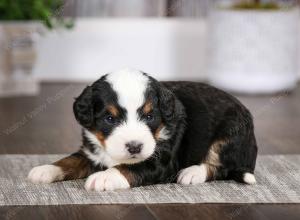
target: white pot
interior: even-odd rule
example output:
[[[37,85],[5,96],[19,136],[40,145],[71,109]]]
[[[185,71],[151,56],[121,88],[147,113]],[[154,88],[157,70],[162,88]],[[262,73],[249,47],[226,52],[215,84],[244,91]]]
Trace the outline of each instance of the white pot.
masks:
[[[236,10],[216,9],[211,13],[209,21],[209,66],[208,77],[210,82],[214,85],[223,89],[236,92],[249,93],[271,93],[286,90],[290,90],[294,88],[297,82],[297,51],[298,39],[299,13],[297,9],[268,11],[248,10]]]
[[[38,31],[41,30],[41,24],[37,22],[0,22],[0,92],[0,96],[29,95],[36,95],[39,90],[39,85],[37,79],[33,76],[32,71],[36,59],[35,40]]]

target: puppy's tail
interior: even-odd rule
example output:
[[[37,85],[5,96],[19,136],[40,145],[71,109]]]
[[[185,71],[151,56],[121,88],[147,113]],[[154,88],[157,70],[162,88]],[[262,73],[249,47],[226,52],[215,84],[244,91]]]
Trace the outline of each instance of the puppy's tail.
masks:
[[[249,172],[241,171],[233,171],[229,173],[230,179],[232,179],[238,182],[252,185],[256,183],[256,179],[253,173]]]

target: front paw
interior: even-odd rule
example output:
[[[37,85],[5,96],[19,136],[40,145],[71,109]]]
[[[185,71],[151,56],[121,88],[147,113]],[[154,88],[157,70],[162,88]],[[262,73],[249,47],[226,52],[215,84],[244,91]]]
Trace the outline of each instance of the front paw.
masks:
[[[34,183],[50,183],[61,180],[64,178],[64,173],[60,167],[53,165],[41,165],[43,166],[38,166],[33,168],[29,173],[27,179]]]
[[[193,185],[206,182],[207,176],[207,170],[205,165],[203,164],[201,165],[197,165],[191,166],[181,170],[179,173],[178,180],[177,178],[177,183],[185,185]]]
[[[97,172],[89,176],[85,184],[85,189],[90,191],[92,190],[99,191],[103,191],[121,189],[125,189],[130,188],[130,186],[126,178],[122,175],[118,169],[114,168],[110,168],[104,171]]]

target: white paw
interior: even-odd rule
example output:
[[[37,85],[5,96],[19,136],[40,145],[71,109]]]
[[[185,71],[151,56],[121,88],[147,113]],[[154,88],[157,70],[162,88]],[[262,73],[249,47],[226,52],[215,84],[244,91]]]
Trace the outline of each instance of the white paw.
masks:
[[[256,183],[256,180],[254,175],[250,173],[245,173],[243,177],[244,182],[248,184],[252,185]]]
[[[28,177],[29,180],[34,183],[50,183],[61,180],[64,178],[64,173],[60,167],[53,165],[41,165],[43,166],[39,166],[35,167],[29,172]]]
[[[90,175],[86,181],[85,185],[85,189],[91,191],[89,190],[102,191],[108,190],[125,189],[130,188],[130,186],[126,178],[122,175],[118,169],[114,168],[110,168],[106,170],[94,173],[95,174]]]
[[[181,170],[178,177],[177,182],[178,183],[185,185],[193,185],[205,182],[207,178],[207,170],[206,165],[202,164],[203,165],[197,165],[191,166],[187,168]]]

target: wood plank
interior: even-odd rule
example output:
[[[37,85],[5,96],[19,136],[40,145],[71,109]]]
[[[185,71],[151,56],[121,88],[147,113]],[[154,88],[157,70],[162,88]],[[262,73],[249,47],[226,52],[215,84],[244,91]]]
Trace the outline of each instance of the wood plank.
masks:
[[[238,219],[249,220],[247,219],[280,220],[284,219],[293,220],[299,220],[300,212],[299,205],[295,204],[240,204],[158,204],[153,204],[149,205],[70,205],[48,206],[20,206],[0,207],[0,219],[17,219],[24,220],[24,216],[27,219],[56,219],[87,219],[91,220],[95,219],[122,220],[131,219],[129,220],[154,219],[164,220],[173,219],[207,219],[205,220],[216,219],[229,220]]]

